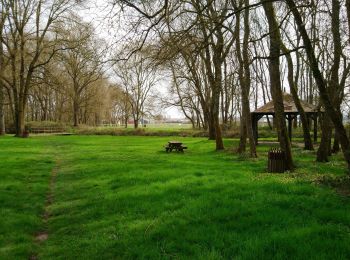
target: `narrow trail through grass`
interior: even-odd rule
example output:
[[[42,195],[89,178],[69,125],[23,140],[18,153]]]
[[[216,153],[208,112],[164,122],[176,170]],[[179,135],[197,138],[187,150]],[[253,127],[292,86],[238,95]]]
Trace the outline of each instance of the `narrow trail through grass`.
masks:
[[[46,199],[46,201],[43,214],[42,215],[42,226],[40,229],[34,236],[35,243],[37,243],[39,247],[40,247],[42,243],[48,239],[49,239],[49,228],[48,224],[51,213],[50,212],[50,208],[54,202],[54,192],[57,175],[59,171],[61,162],[61,160],[57,158],[57,155],[55,155],[55,165],[51,172]],[[29,259],[34,260],[38,259],[38,252],[31,254],[33,255]]]

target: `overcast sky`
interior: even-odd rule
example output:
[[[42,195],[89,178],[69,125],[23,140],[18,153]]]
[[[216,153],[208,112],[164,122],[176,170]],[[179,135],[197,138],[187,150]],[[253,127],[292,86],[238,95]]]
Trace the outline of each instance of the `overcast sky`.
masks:
[[[111,1],[99,0],[95,1],[90,1],[79,11],[79,15],[87,22],[93,24],[96,30],[98,37],[105,40],[109,47],[108,49],[110,50],[109,55],[113,55],[112,54],[113,49],[118,49],[118,42],[121,38],[123,33],[128,33],[123,31],[126,27],[123,23],[119,24],[115,21],[111,21],[111,6],[107,3]],[[171,108],[167,108],[162,111],[162,114],[168,117],[177,118],[184,118],[183,113],[178,109],[173,107]],[[160,82],[160,83],[156,88],[157,91],[160,91],[162,96],[167,95],[167,86],[170,82],[165,79]],[[108,73],[113,81],[113,72],[109,68]]]

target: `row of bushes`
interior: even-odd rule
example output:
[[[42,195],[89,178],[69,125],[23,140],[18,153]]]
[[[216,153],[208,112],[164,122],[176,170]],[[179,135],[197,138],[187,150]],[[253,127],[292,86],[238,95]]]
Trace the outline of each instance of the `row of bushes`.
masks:
[[[53,127],[62,128],[70,128],[70,126],[66,124],[61,122],[49,121],[29,121],[31,122],[26,122],[26,127],[29,128],[35,128],[50,127],[55,128]]]
[[[190,129],[186,130],[156,130],[140,128],[138,129],[134,129],[112,128],[97,128],[89,127],[87,128],[81,128],[75,129],[74,133],[80,135],[101,135],[124,136],[171,136],[194,137],[204,137],[208,136],[207,131],[193,130]]]
[[[204,130],[192,129],[163,129],[141,128],[135,129],[129,128],[101,127],[97,127],[81,126],[78,128],[73,128],[72,126],[58,122],[46,121],[44,122],[30,122],[26,123],[26,129],[45,127],[53,127],[61,128],[65,129],[65,132],[69,132],[74,133],[80,135],[102,135],[125,136],[171,136],[194,137],[208,137],[208,132]],[[267,126],[259,126],[259,138],[277,138],[277,133],[273,128],[272,130]],[[223,131],[223,137],[230,138],[239,138],[240,131],[239,126],[235,126],[230,128]],[[293,137],[299,138],[303,138],[302,128],[297,128],[293,130]],[[10,130],[8,133],[12,133]]]
[[[124,136],[170,136],[193,137],[208,137],[208,132],[204,130],[192,129],[185,129],[165,130],[146,128],[131,129],[117,128],[111,128],[89,127],[81,127],[74,130],[74,133],[80,135],[101,135]],[[264,127],[261,129],[259,129],[259,137],[265,138],[272,137],[272,138],[277,137],[277,133],[274,131]],[[223,137],[228,138],[239,138],[239,134],[240,132],[238,128],[232,129],[223,131]],[[302,132],[300,136],[302,138]]]

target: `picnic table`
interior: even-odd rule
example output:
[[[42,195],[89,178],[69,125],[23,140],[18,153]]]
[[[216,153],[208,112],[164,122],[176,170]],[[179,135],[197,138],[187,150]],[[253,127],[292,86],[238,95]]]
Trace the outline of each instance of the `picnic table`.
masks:
[[[187,149],[187,147],[183,145],[183,143],[179,141],[169,141],[167,145],[165,146],[166,152],[172,152],[174,150],[178,152],[184,152],[184,149]]]

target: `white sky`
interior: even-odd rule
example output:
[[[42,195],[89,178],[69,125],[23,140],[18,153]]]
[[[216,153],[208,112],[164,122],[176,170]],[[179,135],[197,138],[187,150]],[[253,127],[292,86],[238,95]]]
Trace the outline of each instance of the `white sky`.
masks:
[[[124,28],[122,23],[118,29],[116,22],[113,22],[108,18],[111,11],[111,5],[107,4],[111,1],[99,0],[94,1],[90,0],[83,9],[79,10],[78,13],[86,22],[93,24],[96,30],[98,37],[105,40],[109,46],[110,52],[109,56],[113,54],[113,49],[117,49],[118,47],[117,39],[121,39],[121,32]],[[173,107],[169,107],[164,109],[160,112],[165,116],[173,118],[184,118],[183,113],[177,108]],[[162,80],[160,84],[156,88],[157,92],[158,90],[162,96],[167,96],[167,84],[169,84],[166,80]],[[109,70],[109,74],[112,74],[111,70]],[[112,81],[113,74],[111,78]]]

